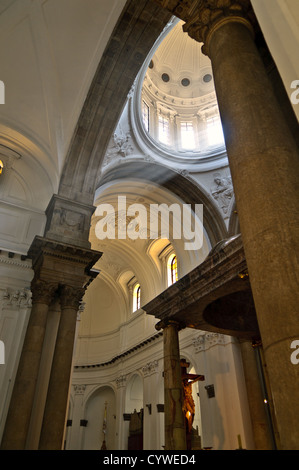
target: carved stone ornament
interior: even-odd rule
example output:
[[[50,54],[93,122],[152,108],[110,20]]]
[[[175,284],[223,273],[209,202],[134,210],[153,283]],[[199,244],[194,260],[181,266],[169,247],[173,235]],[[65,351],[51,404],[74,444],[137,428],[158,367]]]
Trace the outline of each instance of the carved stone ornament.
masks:
[[[244,23],[253,31],[254,29],[252,25],[255,25],[255,17],[252,9],[250,0],[181,0],[180,2],[172,0],[154,0],[160,5],[170,11],[176,16],[185,22],[183,29],[192,38],[201,43],[204,43],[203,49],[203,53],[208,55],[208,43],[212,32],[224,22],[233,20]]]
[[[56,294],[57,288],[58,287],[56,283],[51,283],[41,280],[33,280],[31,285],[32,299],[32,304],[39,303],[43,303],[49,305],[50,305]]]
[[[1,296],[1,300],[3,301],[5,306],[13,306],[21,308],[26,308],[31,306],[31,299],[32,295],[30,290],[25,288],[21,289],[12,290],[8,289],[7,289],[3,292]]]
[[[207,350],[208,349],[213,346],[226,344],[227,339],[225,335],[220,334],[216,333],[204,333],[206,334],[201,334],[198,336],[194,338],[192,342],[196,353]]]
[[[103,167],[107,165],[118,156],[122,158],[126,157],[133,152],[133,147],[131,141],[131,136],[130,132],[124,132],[120,126],[115,132],[113,136],[113,141],[112,139],[111,147],[107,150],[105,158],[103,163]]]
[[[126,386],[126,377],[127,376],[123,375],[116,378],[116,384],[117,388],[121,388]]]
[[[143,374],[144,376],[148,376],[152,374],[157,372],[158,370],[158,361],[156,360],[151,362],[150,362],[145,365],[142,369]]]
[[[70,308],[74,309],[78,311],[80,307],[80,304],[85,293],[85,289],[84,288],[80,288],[67,285],[62,285],[60,291],[60,297],[61,307],[64,308]]]
[[[218,203],[224,214],[227,214],[228,210],[230,204],[234,194],[233,189],[232,180],[230,176],[223,177],[218,174],[214,174],[214,185],[211,189],[211,193],[214,198]]]
[[[76,395],[84,395],[86,389],[86,385],[74,385],[74,391]]]

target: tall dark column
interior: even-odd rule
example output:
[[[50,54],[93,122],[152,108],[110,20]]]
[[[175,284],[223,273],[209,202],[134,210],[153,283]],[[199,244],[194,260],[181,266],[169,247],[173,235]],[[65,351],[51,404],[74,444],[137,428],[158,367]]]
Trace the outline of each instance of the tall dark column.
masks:
[[[185,422],[183,412],[183,396],[182,377],[180,361],[179,339],[178,334],[180,326],[177,322],[168,321],[166,324],[161,323],[157,325],[157,329],[163,328],[164,350],[164,403],[165,425],[165,450],[187,450]]]
[[[68,406],[70,381],[71,377],[73,354],[76,329],[77,318],[80,302],[84,294],[84,290],[77,287],[63,285],[61,289],[60,297],[61,303],[61,315],[58,330],[54,354],[43,421],[39,445],[39,449],[44,450],[62,450],[66,416]]]
[[[37,447],[36,442],[40,441],[39,429],[34,428],[34,443],[32,430],[29,426],[34,426],[36,414],[32,413],[34,401],[42,399],[37,381],[43,377],[42,365],[47,369],[47,378],[43,382],[43,386],[47,386],[46,381],[50,375],[46,404],[43,399],[35,408],[39,413],[38,422],[42,414],[44,418],[41,442],[45,442],[45,428],[48,434],[45,448],[61,449],[64,426],[64,418],[66,414],[68,402],[68,390],[72,367],[72,359],[75,336],[76,320],[80,301],[87,285],[91,282],[93,277],[90,270],[103,254],[83,246],[75,246],[41,237],[35,237],[28,254],[32,260],[35,276],[32,286],[33,303],[12,397],[2,441],[2,449],[13,450],[20,450]],[[54,355],[50,354],[45,359],[47,345],[44,344],[49,308],[56,296],[60,299],[61,311],[59,326],[52,329],[53,337],[47,339],[55,344]],[[47,364],[41,364],[42,353],[45,360],[49,360]]]
[[[299,449],[299,430],[298,426],[299,412],[299,368],[291,362],[292,341],[299,338],[298,308],[299,302],[298,282],[299,278],[299,160],[298,149],[281,112],[254,41],[254,31],[249,0],[229,0],[225,2],[206,0],[199,3],[195,17],[189,20],[184,28],[194,39],[204,43],[204,51],[211,59],[217,96],[224,132],[247,264],[265,356],[276,414],[282,449]]]
[[[48,310],[57,289],[57,284],[34,279],[31,286],[32,292],[32,308],[26,332],[17,373],[13,390],[1,445],[1,449],[12,450],[21,450],[25,449],[27,436],[31,415],[39,371],[47,320]]]
[[[245,379],[250,413],[252,424],[253,435],[255,446],[255,450],[274,450],[276,445],[274,440],[274,436],[271,433],[271,425],[267,411],[268,403],[265,403],[266,396],[263,392],[263,389],[257,363],[256,356],[252,343],[249,341],[242,341],[241,339],[240,343]]]

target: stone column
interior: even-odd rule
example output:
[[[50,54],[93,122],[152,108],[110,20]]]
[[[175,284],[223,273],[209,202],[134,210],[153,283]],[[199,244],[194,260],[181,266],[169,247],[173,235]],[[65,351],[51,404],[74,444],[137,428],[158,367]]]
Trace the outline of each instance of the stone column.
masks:
[[[5,427],[1,445],[1,449],[14,450],[23,450],[25,447],[34,399],[39,370],[46,327],[48,310],[53,299],[57,288],[56,284],[34,279],[32,283],[32,309],[27,328],[17,373]]]
[[[42,450],[61,450],[63,447],[63,443],[69,396],[69,391],[73,357],[73,353],[77,320],[77,315],[79,308],[80,302],[84,294],[85,290],[81,288],[64,285],[61,289],[60,295],[61,309],[61,315],[58,330],[47,396],[41,433],[39,447]]]
[[[56,337],[60,316],[60,307],[59,298],[57,295],[49,309],[47,317],[47,322],[40,364],[38,380],[37,381],[33,406],[31,416],[30,424],[26,441],[26,450],[37,450],[38,448],[41,428],[48,387],[53,355],[55,346]]]
[[[242,341],[241,339],[240,344],[247,392],[252,425],[253,435],[255,446],[255,450],[273,450],[275,446],[270,430],[270,425],[267,414],[266,405],[264,401],[266,397],[262,392],[262,387],[260,380],[254,349],[252,343],[249,341]]]
[[[299,229],[299,160],[298,149],[282,114],[254,41],[254,22],[249,0],[228,0],[224,2],[206,0],[199,4],[195,17],[188,20],[184,28],[194,39],[204,43],[203,51],[211,58],[215,85],[225,138],[247,264],[268,371],[282,449],[299,450],[299,430],[298,426],[299,412],[299,368],[291,362],[291,344],[294,339],[299,339],[298,307],[299,303],[298,277]]]
[[[183,407],[183,395],[182,380],[180,360],[179,339],[178,334],[180,327],[179,323],[169,320],[163,327],[164,351],[164,402],[165,424],[165,450],[187,450],[185,424],[182,407]]]

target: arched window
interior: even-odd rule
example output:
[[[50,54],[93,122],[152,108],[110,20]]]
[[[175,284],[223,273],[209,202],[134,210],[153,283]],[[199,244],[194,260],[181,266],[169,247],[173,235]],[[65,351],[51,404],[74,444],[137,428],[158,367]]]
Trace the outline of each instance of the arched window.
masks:
[[[177,261],[177,258],[175,254],[171,254],[168,259],[167,265],[168,281],[168,287],[176,282],[177,282],[178,278]]]
[[[195,148],[195,140],[193,123],[190,121],[182,121],[181,124],[181,145],[183,149],[188,150],[194,150]]]
[[[140,300],[141,289],[140,284],[135,284],[133,291],[133,312],[137,311],[141,307]]]
[[[162,115],[159,115],[159,121],[158,119],[159,127],[159,138],[160,142],[166,145],[169,145],[170,143],[170,129],[169,124],[170,126],[169,120],[168,118]]]

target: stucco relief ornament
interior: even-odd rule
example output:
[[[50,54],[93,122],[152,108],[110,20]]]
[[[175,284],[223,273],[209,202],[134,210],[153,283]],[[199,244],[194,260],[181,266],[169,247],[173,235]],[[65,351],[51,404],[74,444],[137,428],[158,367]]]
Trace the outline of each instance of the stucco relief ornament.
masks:
[[[130,132],[125,133],[120,127],[114,134],[114,147],[117,153],[123,157],[126,157],[129,153],[133,152],[133,148],[130,142],[131,138]]]
[[[215,184],[211,190],[212,195],[219,205],[224,213],[227,214],[230,203],[233,196],[233,190],[232,181],[230,176],[226,177],[222,177],[216,173],[214,180]]]
[[[124,158],[128,155],[133,152],[133,147],[131,143],[131,137],[130,132],[125,133],[120,127],[114,134],[112,141],[110,145],[110,149],[106,153],[103,164],[104,167],[108,165],[112,161],[119,155]]]
[[[85,293],[85,289],[84,288],[80,288],[67,285],[63,285],[60,289],[60,299],[62,308],[69,308],[74,309],[78,311],[79,309],[80,304]]]
[[[175,15],[187,22],[183,25],[183,30],[188,33],[190,37],[203,44],[202,51],[204,54],[209,55],[209,35],[220,22],[233,18],[246,23],[249,27],[253,30],[251,25],[255,23],[255,19],[251,5],[250,0],[188,0],[184,2],[180,2],[174,10]]]
[[[1,297],[1,300],[7,305],[21,307],[19,308],[31,307],[31,299],[32,295],[30,290],[23,288],[25,289],[10,291],[7,289],[4,291]]]
[[[50,305],[51,301],[53,300],[56,293],[58,287],[56,283],[48,282],[37,279],[34,279],[31,284],[32,299],[32,303],[44,303],[48,305]]]

